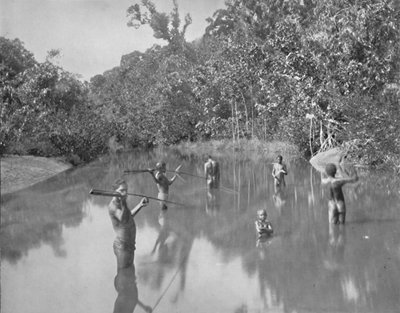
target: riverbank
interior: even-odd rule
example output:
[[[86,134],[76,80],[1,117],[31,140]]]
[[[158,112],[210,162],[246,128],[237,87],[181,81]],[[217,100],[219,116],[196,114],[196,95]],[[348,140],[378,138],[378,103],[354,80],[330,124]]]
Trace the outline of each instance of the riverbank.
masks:
[[[59,158],[53,158],[30,156],[5,155],[0,158],[1,168],[1,194],[11,193],[25,188],[47,179],[72,167],[72,165]]]
[[[1,164],[1,194],[11,193],[28,187],[51,177],[72,167],[70,163],[64,161],[60,158],[29,156],[9,155],[5,155],[0,158]],[[283,155],[286,160],[299,157],[300,153],[296,146],[281,142],[265,142],[254,140],[239,140],[234,143],[230,140],[219,140],[203,142],[185,142],[172,147],[186,154],[206,155],[209,154],[216,156],[223,155],[227,156],[227,151],[231,151],[237,154],[242,152],[248,155],[251,151],[251,157],[255,159],[262,158],[274,158],[279,154]]]
[[[285,160],[289,160],[303,157],[297,146],[284,142],[277,141],[267,142],[261,141],[257,139],[253,139],[249,140],[245,139],[241,139],[234,142],[231,140],[213,140],[201,142],[183,142],[174,146],[176,149],[185,154],[193,154],[205,156],[209,154],[217,157],[222,156],[227,157],[228,152],[232,152],[231,155],[237,155],[243,153],[252,158],[257,159],[261,158],[266,159],[275,159],[277,155],[282,155]]]

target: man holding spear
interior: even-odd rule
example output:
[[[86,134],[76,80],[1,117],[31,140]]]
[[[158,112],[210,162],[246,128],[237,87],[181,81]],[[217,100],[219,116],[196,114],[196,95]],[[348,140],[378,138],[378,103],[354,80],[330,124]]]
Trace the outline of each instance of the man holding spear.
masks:
[[[158,199],[163,200],[160,202],[161,206],[161,210],[167,210],[167,206],[165,200],[168,200],[169,192],[169,187],[176,179],[178,175],[181,165],[180,165],[176,168],[174,172],[177,173],[170,179],[168,179],[165,174],[167,170],[166,169],[166,163],[164,162],[158,162],[155,169],[149,169],[147,170],[152,176],[157,185],[158,191]]]
[[[114,187],[116,193],[120,194],[120,196],[114,196],[111,201],[108,208],[109,214],[116,237],[113,244],[113,248],[117,259],[117,265],[118,269],[125,268],[132,266],[134,258],[136,235],[136,227],[134,217],[139,211],[143,207],[147,205],[148,201],[147,197],[143,197],[137,206],[131,210],[128,208],[126,200],[128,193],[128,188],[127,183],[121,179],[115,182]]]

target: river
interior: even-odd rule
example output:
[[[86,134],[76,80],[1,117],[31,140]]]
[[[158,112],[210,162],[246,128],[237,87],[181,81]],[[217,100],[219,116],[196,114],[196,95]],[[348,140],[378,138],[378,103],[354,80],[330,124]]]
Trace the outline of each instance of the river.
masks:
[[[99,160],[83,167],[72,169],[24,190],[1,196],[1,313],[106,312],[230,312],[234,313],[257,312],[400,312],[400,191],[389,175],[383,177],[378,173],[362,172],[358,183],[344,187],[347,210],[346,223],[343,227],[328,225],[327,191],[321,184],[321,174],[305,160],[291,160],[287,162],[286,188],[281,193],[275,193],[271,173],[273,160],[230,154],[216,156],[221,168],[221,189],[211,194],[207,191],[203,177],[203,160],[194,155],[183,155],[175,150],[133,152]],[[170,204],[167,211],[161,212],[157,201],[152,201],[136,215],[137,234],[134,266],[118,272],[112,247],[114,235],[107,209],[110,198],[89,195],[90,188],[109,189],[114,180],[120,177],[125,169],[152,168],[159,159],[166,160],[168,169],[173,169],[182,163],[182,174],[170,188],[170,200],[183,205]],[[156,197],[158,191],[149,173],[124,174],[130,192]],[[254,223],[259,208],[265,208],[274,229],[274,235],[266,240],[258,240]],[[130,196],[127,203],[133,207],[141,198]]]

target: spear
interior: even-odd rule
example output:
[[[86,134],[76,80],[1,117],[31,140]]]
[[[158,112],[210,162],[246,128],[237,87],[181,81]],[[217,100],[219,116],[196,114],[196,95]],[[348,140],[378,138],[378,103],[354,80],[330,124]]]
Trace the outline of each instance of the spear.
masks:
[[[124,173],[134,173],[132,174],[137,173],[146,173],[150,171],[148,170],[135,169],[133,170],[124,170]]]
[[[206,177],[202,176],[189,173],[185,172],[182,172],[180,171],[176,174],[181,174],[190,176],[199,178],[206,179]],[[167,172],[176,173],[176,171],[171,170],[167,170]]]
[[[196,177],[204,179],[206,179],[206,177],[193,174],[185,172],[180,172],[182,171],[177,172],[176,170],[166,170],[166,172],[174,173],[178,175],[179,176],[180,174],[184,175],[193,176],[191,177]],[[133,174],[138,173],[145,173],[150,171],[146,169],[133,169],[131,170],[124,170],[124,173],[128,174],[131,173]]]
[[[94,195],[104,196],[113,197],[122,197],[122,195],[120,193],[116,192],[103,190],[95,189],[91,189],[89,193],[89,194]],[[182,206],[184,206],[184,204],[179,203],[167,200],[163,200],[153,197],[140,194],[131,193],[127,193],[127,195],[129,195],[139,197],[146,197],[146,198],[158,201],[162,201],[164,202]]]

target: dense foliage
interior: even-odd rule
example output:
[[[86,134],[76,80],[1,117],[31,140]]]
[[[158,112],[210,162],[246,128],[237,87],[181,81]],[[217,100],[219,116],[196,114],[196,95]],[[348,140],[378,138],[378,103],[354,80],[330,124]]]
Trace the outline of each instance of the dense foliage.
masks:
[[[74,153],[85,159],[89,159],[105,150],[110,136],[125,147],[172,144],[185,140],[231,139],[254,138],[261,140],[284,140],[296,144],[306,153],[312,154],[336,145],[343,145],[356,157],[369,164],[390,163],[395,166],[400,166],[400,6],[396,0],[328,0],[324,1],[310,0],[233,0],[227,1],[224,9],[216,11],[208,20],[209,24],[201,38],[193,42],[186,42],[185,34],[192,21],[188,14],[182,23],[176,0],[171,14],[160,12],[150,0],[144,0],[127,9],[128,27],[152,27],[154,37],[166,41],[164,46],[154,46],[143,53],[136,51],[122,57],[120,66],[92,78],[89,84],[84,84],[49,61],[39,65],[18,40],[12,41],[2,38],[0,43],[1,83],[3,104],[1,112],[1,142],[3,151],[10,151],[17,144],[26,140],[25,147],[34,144],[34,149],[39,149],[41,143],[51,146],[55,154]]]
[[[38,63],[30,52],[26,50],[18,39],[12,40],[0,37],[0,85],[2,104],[1,102],[0,152],[52,156],[64,156],[73,162],[88,161],[93,159],[105,150],[109,135],[103,132],[110,127],[101,116],[92,110],[88,97],[88,86],[80,81],[73,75],[52,63],[52,58],[57,55],[57,51],[50,51],[48,59],[43,63]]]

